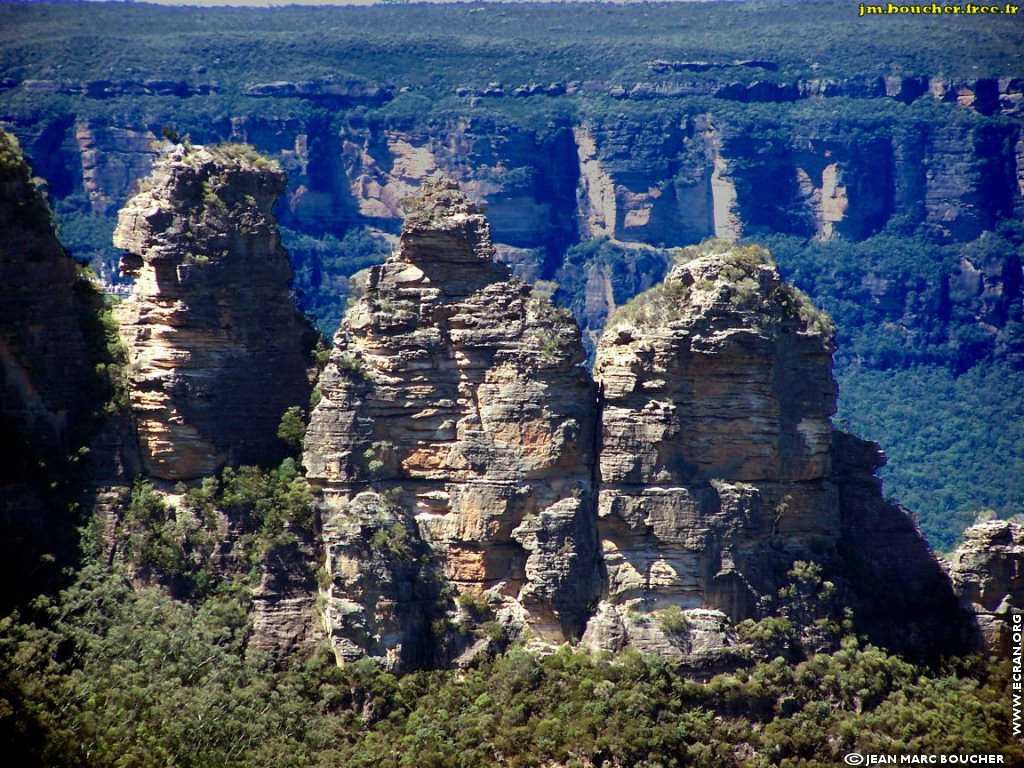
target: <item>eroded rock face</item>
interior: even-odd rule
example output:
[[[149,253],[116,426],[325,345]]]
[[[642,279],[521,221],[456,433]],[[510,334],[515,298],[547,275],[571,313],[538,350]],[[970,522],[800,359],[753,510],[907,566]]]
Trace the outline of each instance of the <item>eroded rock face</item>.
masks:
[[[339,662],[353,661],[367,655],[378,660],[387,668],[397,670],[427,666],[435,662],[436,654],[432,623],[445,615],[446,607],[442,599],[440,574],[411,514],[386,494],[365,490],[327,514],[322,535],[326,544],[326,566],[330,582],[321,588],[325,599],[323,622]]]
[[[287,182],[280,169],[239,144],[219,147],[180,146],[156,163],[142,190],[121,209],[114,244],[128,252],[122,259],[122,271],[137,278],[132,296],[120,309],[121,337],[128,351],[130,397],[146,472],[154,478],[177,480],[209,475],[225,464],[275,464],[285,450],[275,433],[286,408],[307,403],[310,389],[307,354],[315,334],[288,296],[292,270],[281,246],[272,207]]]
[[[2,397],[2,413],[37,447],[51,453],[64,443],[68,427],[85,400],[82,391],[85,379],[93,366],[82,327],[88,315],[99,310],[99,298],[86,279],[77,275],[75,265],[56,239],[46,200],[34,185],[16,139],[0,129],[0,393]]]
[[[961,608],[970,618],[970,643],[976,648],[986,650],[1003,658],[1010,658],[1013,647],[1014,615],[1024,615],[1024,526],[1003,520],[994,520],[974,525],[965,531],[963,542],[950,557],[949,569]]]
[[[831,478],[831,419],[837,392],[831,373],[832,340],[830,322],[793,288],[782,282],[767,253],[758,248],[737,248],[719,242],[686,252],[662,285],[642,295],[613,316],[598,346],[594,374],[601,391],[598,519],[607,579],[604,611],[651,613],[670,607],[719,609],[734,621],[758,615],[759,606],[777,589],[779,576],[794,559],[833,559],[840,530],[838,495]]]
[[[640,648],[709,672],[731,662],[737,621],[771,615],[796,560],[814,561],[840,586],[835,609],[852,606],[871,636],[920,648],[954,637],[956,607],[949,582],[906,511],[884,500],[875,472],[885,461],[878,446],[833,429],[832,322],[780,277],[767,252],[716,241],[684,252],[664,282],[616,312],[598,345],[593,381],[581,367],[580,332],[569,319],[494,262],[485,220],[451,182],[439,182],[413,203],[398,251],[370,273],[363,298],[349,310],[319,385],[321,395],[304,442],[308,477],[329,504],[324,532],[327,566],[325,623],[340,661],[371,655],[393,668],[452,662],[490,618],[512,635],[526,627],[543,642],[578,638],[591,649]],[[464,624],[461,641],[446,626]],[[893,614],[907,620],[889,631]]]
[[[0,576],[9,586],[0,600],[0,610],[10,610],[12,601],[26,597],[51,570],[40,558],[45,552],[51,562],[71,538],[65,505],[55,501],[48,491],[52,478],[44,467],[62,467],[68,455],[76,450],[73,431],[98,403],[93,350],[87,331],[99,328],[100,295],[85,277],[77,275],[76,266],[57,241],[45,198],[32,182],[32,175],[13,136],[0,129]]]
[[[592,518],[595,396],[591,379],[577,364],[584,360],[579,331],[568,313],[556,309],[495,261],[486,220],[451,182],[436,182],[414,202],[402,232],[400,249],[370,273],[364,297],[348,312],[319,385],[322,396],[307,431],[305,462],[310,480],[341,508],[369,490],[386,493],[393,507],[416,521],[417,535],[430,545],[445,579],[457,592],[483,596],[493,610],[516,614],[539,636],[558,641],[580,635],[597,588],[596,536]],[[334,579],[332,598],[368,605],[366,595]],[[329,561],[344,541],[326,534]]]

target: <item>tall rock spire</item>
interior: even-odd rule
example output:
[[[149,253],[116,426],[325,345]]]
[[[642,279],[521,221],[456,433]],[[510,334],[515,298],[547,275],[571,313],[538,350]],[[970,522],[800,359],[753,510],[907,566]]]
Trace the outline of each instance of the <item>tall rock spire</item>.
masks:
[[[272,206],[285,187],[286,177],[280,168],[241,144],[215,147],[179,146],[155,164],[152,172],[121,211],[113,243],[126,251],[121,269],[136,278],[132,297],[120,308],[121,334],[129,356],[130,399],[147,474],[171,481],[207,475],[226,464],[276,464],[285,448],[276,436],[278,422],[287,407],[306,404],[311,387],[307,377],[308,355],[316,334],[290,298],[291,267],[281,245]]]
[[[592,515],[595,396],[588,374],[577,365],[584,359],[579,330],[571,318],[495,262],[486,219],[450,181],[426,183],[422,195],[410,202],[399,248],[382,266],[372,268],[364,296],[350,309],[335,340],[331,360],[319,383],[322,395],[306,435],[308,479],[335,499],[337,526],[325,525],[332,581],[328,611],[338,649],[355,632],[375,638],[371,653],[396,653],[394,631],[404,620],[403,576],[393,567],[388,609],[369,599],[337,554],[353,548],[344,533],[361,514],[369,537],[383,505],[391,532],[402,531],[429,544],[442,580],[458,593],[477,596],[479,604],[507,622],[525,625],[540,636],[559,641],[580,635],[597,586],[596,537]]]

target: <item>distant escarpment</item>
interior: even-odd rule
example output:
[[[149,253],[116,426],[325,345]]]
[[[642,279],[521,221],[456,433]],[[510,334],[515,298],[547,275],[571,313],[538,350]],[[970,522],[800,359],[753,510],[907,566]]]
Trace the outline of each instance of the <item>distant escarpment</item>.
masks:
[[[580,332],[570,318],[494,263],[485,219],[451,182],[436,182],[411,203],[398,251],[371,272],[364,293],[339,330],[304,443],[308,479],[325,499],[325,624],[341,661],[367,654],[395,667],[438,663],[508,637],[578,641],[595,650],[631,646],[705,667],[724,661],[739,643],[735,624],[783,613],[792,578],[814,583],[821,594],[805,624],[835,618],[852,606],[863,630],[879,634],[898,606],[917,606],[885,641],[920,648],[954,643],[956,606],[949,581],[904,510],[883,501],[878,480],[879,448],[832,429],[837,389],[830,372],[833,348],[831,321],[781,278],[766,251],[717,242],[684,252],[666,280],[619,310],[598,345],[593,380],[581,366]],[[947,635],[928,634],[945,622]]]
[[[281,169],[240,145],[213,147],[180,145],[160,161],[120,213],[113,241],[126,252],[121,269],[136,280],[131,298],[119,307],[120,333],[128,354],[130,402],[147,475],[157,479],[178,480],[206,476],[225,465],[258,464],[269,466],[282,459],[285,446],[277,437],[278,424],[287,408],[307,403],[311,386],[307,373],[315,332],[293,304],[289,294],[291,269],[281,244],[272,207],[287,182]]]

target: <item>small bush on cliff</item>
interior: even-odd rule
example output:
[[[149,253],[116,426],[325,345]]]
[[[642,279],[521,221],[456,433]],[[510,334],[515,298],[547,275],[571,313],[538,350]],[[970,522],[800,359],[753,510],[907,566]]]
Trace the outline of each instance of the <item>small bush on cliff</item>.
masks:
[[[293,459],[286,459],[277,469],[265,471],[255,467],[225,468],[220,478],[206,478],[200,486],[188,489],[178,486],[176,504],[172,507],[165,496],[146,481],[140,481],[133,489],[121,526],[127,545],[127,559],[147,578],[168,585],[178,596],[195,599],[207,596],[216,585],[216,574],[227,581],[240,579],[276,552],[285,550],[313,532],[314,518],[312,496]],[[220,539],[223,524],[239,533],[238,547],[218,555],[216,542]]]
[[[223,471],[220,494],[215,504],[231,519],[238,520],[245,532],[241,539],[242,550],[251,564],[259,564],[276,550],[295,545],[298,534],[305,535],[312,533],[314,524],[313,498],[309,486],[299,473],[295,460],[288,458],[277,469],[264,471],[256,467],[241,467],[237,471],[227,468]]]
[[[277,431],[277,437],[283,441],[290,449],[297,451],[301,450],[305,434],[306,426],[301,408],[297,406],[292,406],[285,411],[281,418]]]
[[[655,611],[654,615],[658,626],[663,632],[670,633],[681,633],[687,631],[690,626],[690,621],[682,609],[678,606],[670,606]]]
[[[121,524],[122,531],[127,543],[126,553],[130,561],[140,569],[145,577],[152,578],[167,584],[180,596],[190,597],[203,594],[212,586],[214,577],[212,559],[215,546],[215,534],[210,517],[200,514],[207,510],[186,505],[171,508],[161,494],[147,481],[139,481],[132,490],[127,510]]]
[[[678,281],[670,281],[666,280],[632,299],[622,307],[616,309],[608,319],[607,327],[613,328],[620,324],[642,328],[655,328],[662,327],[682,318],[682,312],[690,295],[691,287]]]

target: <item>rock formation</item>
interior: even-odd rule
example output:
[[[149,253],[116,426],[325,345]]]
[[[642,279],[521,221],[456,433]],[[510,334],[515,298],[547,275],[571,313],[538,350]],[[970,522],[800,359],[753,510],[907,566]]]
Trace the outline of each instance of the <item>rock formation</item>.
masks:
[[[779,578],[794,560],[834,559],[840,531],[839,506],[830,460],[831,423],[837,391],[831,376],[831,323],[800,293],[782,281],[768,254],[758,247],[738,248],[714,241],[698,250],[689,248],[661,285],[637,297],[612,317],[598,346],[594,374],[602,393],[597,517],[608,579],[604,598],[608,603],[592,626],[590,642],[599,645],[613,614],[629,633],[632,618],[668,608],[720,610],[734,621],[756,616],[780,585]]]
[[[842,573],[852,593],[848,598],[857,622],[857,630],[870,636],[875,643],[909,649],[928,655],[964,649],[960,641],[956,599],[949,579],[908,511],[884,497],[881,480],[875,474],[887,461],[879,445],[836,429],[831,440],[833,479],[837,487],[842,533],[839,545]]]
[[[369,654],[396,668],[450,659],[467,643],[453,642],[444,620],[458,620],[467,632],[490,617],[512,635],[526,628],[544,642],[581,638],[591,649],[633,646],[710,669],[728,656],[736,621],[768,616],[795,560],[816,561],[843,589],[841,603],[864,609],[864,627],[895,603],[874,597],[872,588],[901,593],[910,604],[908,628],[886,636],[893,642],[922,642],[922,626],[949,620],[955,607],[950,587],[915,526],[901,509],[884,501],[874,472],[881,463],[878,447],[832,429],[837,391],[832,375],[832,324],[806,297],[782,281],[767,252],[716,241],[684,252],[664,282],[618,311],[598,345],[593,382],[581,367],[580,333],[570,319],[494,263],[485,220],[451,182],[437,182],[411,203],[399,250],[370,274],[363,297],[348,312],[319,385],[320,396],[305,437],[307,476],[328,502],[324,528],[328,580],[325,622],[340,660]]]
[[[74,523],[58,496],[68,479],[70,454],[76,462],[81,429],[101,397],[94,341],[103,344],[97,314],[102,303],[99,293],[57,242],[47,201],[37,188],[16,139],[0,129],[0,576],[9,587],[0,598],[0,610],[6,611],[65,563],[60,559],[74,549],[73,538]],[[57,467],[58,478],[47,474]]]
[[[594,374],[601,391],[598,520],[607,580],[603,601],[584,638],[592,648],[627,642],[667,655],[680,656],[680,640],[670,632],[652,630],[675,610],[713,609],[733,622],[770,615],[791,564],[798,560],[817,562],[839,586],[841,602],[853,609],[858,629],[880,642],[918,650],[956,646],[956,609],[950,584],[913,521],[901,507],[884,500],[876,472],[886,461],[878,446],[832,428],[837,390],[832,375],[832,322],[798,291],[782,281],[768,253],[757,247],[742,248],[714,241],[686,251],[661,285],[637,297],[612,317],[598,346]]]
[[[353,585],[362,566],[344,566],[355,541],[347,531],[372,508],[387,525],[374,529],[428,542],[446,581],[460,593],[481,596],[488,606],[553,641],[578,636],[597,587],[596,535],[591,514],[595,409],[593,386],[584,368],[579,331],[567,312],[558,310],[495,261],[486,220],[450,181],[431,184],[413,203],[396,253],[371,271],[363,298],[348,312],[319,385],[322,398],[313,413],[306,438],[307,477],[333,501],[343,519],[325,535],[331,583],[328,616],[339,653],[346,656],[345,639],[367,627],[392,627],[406,621],[379,615],[409,609],[401,585],[412,581],[406,571],[376,580],[376,589],[391,589],[385,602]],[[380,628],[374,642],[401,656],[413,652],[392,647],[400,640]]]
[[[281,246],[272,206],[285,187],[285,173],[241,144],[210,147],[180,145],[155,164],[152,173],[120,213],[114,244],[128,252],[122,259],[122,271],[136,278],[132,297],[120,309],[121,335],[129,356],[130,397],[146,472],[154,478],[177,480],[209,475],[224,464],[273,464],[282,458],[284,447],[275,434],[284,410],[307,402],[310,389],[307,371],[314,332],[288,296],[292,270]]]
[[[973,647],[987,650],[1003,658],[1009,658],[1013,650],[1013,634],[1020,631],[1021,620],[1014,621],[1014,616],[1024,616],[1024,526],[999,519],[973,525],[965,531],[962,544],[950,556],[949,569],[962,609],[968,617],[969,641]]]
[[[55,235],[47,202],[31,181],[31,172],[22,157],[17,140],[0,130],[0,392],[2,396],[2,415],[30,442],[52,456],[66,441],[68,428],[85,403],[86,378],[94,369],[82,325],[100,308],[99,295],[61,247]]]

